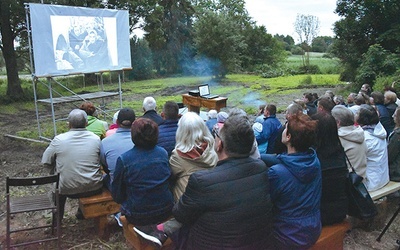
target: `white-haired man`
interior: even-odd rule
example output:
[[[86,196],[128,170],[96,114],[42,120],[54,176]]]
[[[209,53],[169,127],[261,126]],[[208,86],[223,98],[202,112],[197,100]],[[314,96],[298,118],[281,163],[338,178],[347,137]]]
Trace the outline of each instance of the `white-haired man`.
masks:
[[[156,109],[157,105],[156,104],[156,100],[152,97],[148,96],[150,97],[146,97],[143,102],[143,106],[144,116],[143,114],[142,118],[147,118],[152,120],[158,124],[156,125],[160,125],[164,121],[162,117],[158,114],[157,115]]]

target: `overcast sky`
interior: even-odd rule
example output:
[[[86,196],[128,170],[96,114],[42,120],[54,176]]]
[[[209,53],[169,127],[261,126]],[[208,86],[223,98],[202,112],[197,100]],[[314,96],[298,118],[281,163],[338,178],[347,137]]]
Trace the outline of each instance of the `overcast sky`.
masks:
[[[246,9],[248,10],[249,14],[258,25],[263,25],[267,28],[267,32],[273,35],[277,34],[284,35],[290,35],[295,39],[296,43],[298,38],[294,30],[294,22],[295,24],[297,14],[310,15],[318,17],[320,24],[320,31],[318,36],[333,36],[334,34],[332,30],[334,21],[339,20],[339,17],[334,13],[333,13],[336,7],[336,0],[283,0],[279,1],[275,0],[246,0]]]

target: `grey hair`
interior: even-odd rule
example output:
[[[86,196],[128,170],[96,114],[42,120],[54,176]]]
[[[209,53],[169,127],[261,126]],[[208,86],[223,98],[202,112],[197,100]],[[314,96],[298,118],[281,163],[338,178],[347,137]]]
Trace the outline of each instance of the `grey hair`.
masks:
[[[353,112],[344,106],[342,105],[336,105],[332,110],[331,114],[335,119],[335,120],[340,122],[340,127],[354,125],[354,116]]]
[[[153,97],[149,96],[149,97],[144,98],[143,104],[143,108],[145,111],[154,110],[156,109],[156,101]]]
[[[209,146],[209,147],[213,147],[214,143],[214,139],[202,118],[196,113],[192,112],[187,112],[179,119],[177,132],[176,133],[176,144],[175,148],[180,151],[184,153],[191,151],[194,147],[201,147],[202,142],[206,142]]]
[[[80,109],[73,109],[69,114],[67,119],[68,119],[69,126],[72,128],[85,128],[88,121],[87,115],[86,112]]]

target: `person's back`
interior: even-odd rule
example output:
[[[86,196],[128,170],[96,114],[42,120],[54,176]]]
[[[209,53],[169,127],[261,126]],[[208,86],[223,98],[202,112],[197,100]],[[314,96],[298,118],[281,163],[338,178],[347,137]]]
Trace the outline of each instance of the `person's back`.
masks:
[[[179,113],[179,109],[178,105],[174,102],[169,101],[164,104],[162,115],[161,116],[165,119],[164,122],[159,125],[159,135],[157,145],[163,147],[167,152],[169,156],[170,156],[175,146],[176,141],[175,136],[176,138],[176,132],[178,128]]]
[[[114,174],[116,162],[118,157],[122,154],[130,149],[134,146],[131,136],[131,131],[130,127],[135,119],[135,114],[133,110],[129,108],[125,108],[120,110],[117,117],[117,121],[118,127],[116,132],[112,135],[103,139],[101,143],[100,152],[100,162],[104,170],[107,174],[104,178],[104,183],[107,188],[111,191],[111,186]]]
[[[321,232],[320,209],[321,187],[321,176],[320,163],[315,152],[310,146],[313,145],[315,138],[316,122],[311,120],[307,115],[302,114],[298,114],[289,117],[282,136],[282,140],[288,149],[288,153],[278,155],[279,163],[269,168],[268,173],[270,182],[271,198],[274,205],[274,247],[277,249],[306,249],[313,245],[317,240]]]
[[[197,171],[191,175],[185,192],[175,205],[173,211],[175,218],[189,228],[185,249],[264,249],[271,246],[272,216],[272,205],[269,194],[269,186],[267,168],[261,160],[250,158],[249,154],[253,146],[254,135],[249,121],[238,115],[228,117],[221,130],[216,133],[216,150],[220,161],[214,169]],[[231,156],[227,157],[226,151]],[[239,138],[238,141],[232,138]]]
[[[188,112],[183,115],[179,122],[179,126],[177,132],[177,141],[175,149],[173,150],[169,161],[174,181],[172,192],[173,190],[175,200],[178,200],[184,192],[191,174],[200,170],[213,168],[217,164],[218,158],[216,153],[214,150],[214,139],[200,116],[193,112]]]
[[[85,111],[87,113],[88,117],[88,123],[86,127],[87,130],[92,132],[97,135],[102,139],[106,136],[106,132],[108,128],[108,123],[99,119],[94,115],[96,111],[96,109],[94,105],[90,102],[85,102],[81,104],[80,109]]]
[[[357,123],[363,128],[365,137],[365,141],[367,148],[367,158],[366,179],[365,183],[368,191],[373,191],[378,189],[384,186],[388,183],[389,179],[389,175],[388,158],[386,138],[387,135],[385,129],[379,121],[379,117],[376,111],[372,106],[366,104],[362,104],[360,108],[359,114],[357,117]]]
[[[282,126],[280,122],[276,117],[276,106],[274,105],[269,104],[265,109],[265,113],[264,114],[266,118],[265,119],[263,123],[263,126],[262,131],[259,136],[256,137],[257,141],[258,144],[262,144],[266,142],[268,142],[267,151],[262,153],[266,153],[269,154],[274,153],[275,141],[278,135],[278,131]]]
[[[347,212],[348,202],[346,190],[346,184],[348,172],[344,151],[340,143],[336,121],[330,113],[325,113],[321,112],[313,116],[313,119],[318,120],[318,127],[316,151],[321,165],[322,175],[321,215],[322,225],[328,225],[340,222],[345,219]]]
[[[395,111],[393,116],[395,121],[396,126],[392,133],[389,135],[388,140],[388,156],[389,170],[390,180],[398,182],[399,180],[400,182],[400,108],[397,108]]]

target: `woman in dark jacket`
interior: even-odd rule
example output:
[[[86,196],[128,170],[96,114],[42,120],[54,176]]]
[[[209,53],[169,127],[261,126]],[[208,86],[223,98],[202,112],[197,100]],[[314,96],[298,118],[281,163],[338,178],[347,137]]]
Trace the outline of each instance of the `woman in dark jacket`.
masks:
[[[114,174],[114,180],[112,184],[112,197],[116,202],[121,204],[121,213],[124,214],[129,222],[136,225],[146,225],[160,223],[171,217],[172,209],[174,203],[172,194],[169,188],[169,180],[171,173],[169,166],[167,152],[162,148],[156,145],[158,137],[158,125],[153,121],[146,118],[138,118],[132,125],[131,130],[132,140],[135,146],[118,157]]]
[[[273,232],[275,249],[307,249],[313,245],[317,240],[321,232],[320,209],[321,185],[321,176],[320,163],[314,150],[310,148],[314,143],[316,136],[317,122],[310,119],[306,114],[291,115],[282,134],[282,141],[287,147],[287,153],[281,154],[277,157],[282,163],[273,166],[269,169],[268,173],[270,184],[271,199],[274,205],[274,217]]]
[[[346,183],[348,172],[344,150],[340,142],[338,135],[338,131],[336,122],[333,116],[329,113],[318,113],[312,117],[313,119],[318,121],[318,126],[316,150],[318,158],[321,164],[322,176],[321,216],[322,225],[329,225],[343,221],[346,217],[348,206],[348,202],[346,190]]]
[[[395,123],[395,128],[391,134],[389,135],[388,150],[389,172],[390,180],[398,182],[400,181],[400,108],[397,108],[394,113],[393,116]]]

